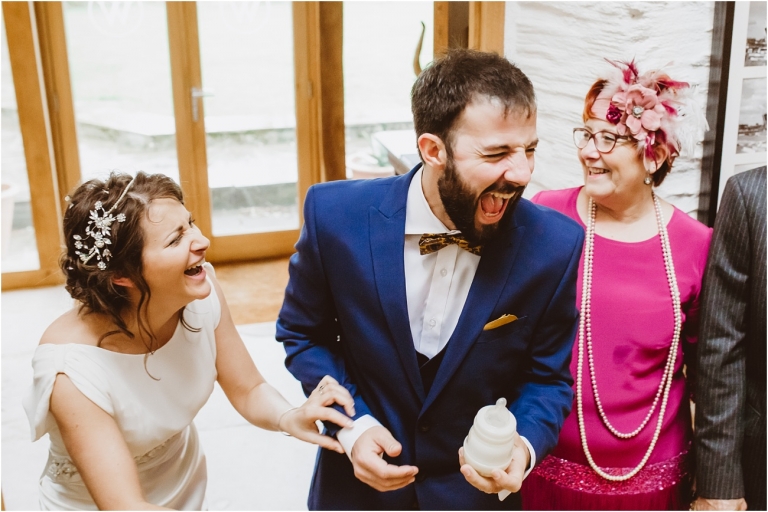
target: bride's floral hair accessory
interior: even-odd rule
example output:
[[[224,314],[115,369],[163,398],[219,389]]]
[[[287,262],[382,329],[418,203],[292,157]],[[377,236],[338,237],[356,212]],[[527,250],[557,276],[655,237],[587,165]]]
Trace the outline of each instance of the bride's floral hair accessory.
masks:
[[[615,69],[613,76],[599,82],[602,86],[592,105],[586,104],[585,118],[594,117],[602,118],[615,125],[619,135],[631,137],[637,141],[638,151],[646,158],[655,161],[655,149],[660,146],[666,147],[670,160],[679,155],[682,150],[690,151],[701,128],[708,129],[702,110],[696,106],[693,98],[692,89],[688,83],[674,80],[661,70],[654,70],[641,74],[634,62],[613,61],[606,59]]]
[[[135,181],[133,178],[125,188],[117,200],[109,210],[105,210],[101,201],[97,201],[90,213],[90,219],[85,229],[85,236],[73,234],[75,253],[83,263],[88,263],[94,256],[98,259],[97,266],[100,270],[105,270],[112,254],[107,246],[112,244],[111,239],[111,227],[114,222],[125,222],[126,218],[124,213],[113,214]]]

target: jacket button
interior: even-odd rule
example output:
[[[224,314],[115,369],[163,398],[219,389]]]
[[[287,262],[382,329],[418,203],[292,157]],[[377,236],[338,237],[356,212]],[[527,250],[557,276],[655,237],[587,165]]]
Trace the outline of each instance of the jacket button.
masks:
[[[431,426],[427,423],[423,423],[419,426],[419,430],[424,433],[428,432],[430,430]]]
[[[419,473],[415,476],[415,480],[418,482],[422,482],[426,479],[426,475],[422,473]]]

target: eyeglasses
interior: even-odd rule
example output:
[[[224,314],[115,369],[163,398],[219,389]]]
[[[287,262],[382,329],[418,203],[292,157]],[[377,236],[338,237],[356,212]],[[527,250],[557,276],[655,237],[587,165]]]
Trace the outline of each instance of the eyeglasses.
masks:
[[[613,133],[606,131],[600,131],[592,133],[585,128],[573,128],[573,137],[574,143],[578,149],[582,149],[586,147],[590,140],[594,138],[596,148],[599,153],[610,153],[614,148],[618,140],[626,141],[630,139],[628,136],[619,136]]]

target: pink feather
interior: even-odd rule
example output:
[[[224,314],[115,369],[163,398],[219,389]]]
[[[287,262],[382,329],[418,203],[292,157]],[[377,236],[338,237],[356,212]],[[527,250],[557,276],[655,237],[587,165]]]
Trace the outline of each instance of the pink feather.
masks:
[[[615,61],[605,58],[606,61],[621,71],[623,79],[626,84],[632,84],[639,74],[637,68],[634,63],[634,58],[631,62],[621,61]]]
[[[683,82],[677,81],[670,79],[661,79],[657,81],[659,85],[666,88],[678,89],[682,89],[690,87],[690,86],[687,82]]]
[[[628,63],[627,62],[623,62],[627,67],[623,74],[624,76],[624,80],[628,83],[632,83],[639,75],[639,71],[636,66],[633,57],[633,60]]]
[[[677,116],[678,113],[676,108],[670,105],[665,102],[660,103],[663,105],[665,109],[670,115]]]
[[[650,159],[654,159],[655,155],[654,156],[653,142],[649,142],[650,136],[652,134],[648,134],[650,135],[646,138],[645,145],[645,156],[649,158]]]

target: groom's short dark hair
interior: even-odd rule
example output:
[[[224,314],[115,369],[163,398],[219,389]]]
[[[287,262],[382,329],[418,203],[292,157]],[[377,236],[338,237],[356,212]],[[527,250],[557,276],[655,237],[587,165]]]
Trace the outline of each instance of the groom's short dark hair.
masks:
[[[475,96],[484,96],[500,100],[505,107],[505,116],[511,112],[529,117],[537,112],[533,85],[525,74],[507,59],[497,54],[466,49],[451,49],[443,56],[435,60],[421,73],[412,87],[411,102],[415,129],[417,137],[424,133],[431,133],[441,138],[450,153],[452,144],[450,137],[456,121]]]

